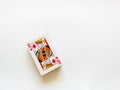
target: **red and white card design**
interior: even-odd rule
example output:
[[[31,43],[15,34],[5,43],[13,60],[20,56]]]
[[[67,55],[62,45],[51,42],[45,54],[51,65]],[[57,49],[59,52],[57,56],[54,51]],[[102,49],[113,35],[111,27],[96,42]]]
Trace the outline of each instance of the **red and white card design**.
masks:
[[[62,65],[60,60],[59,57],[54,53],[56,52],[52,50],[54,49],[50,46],[50,42],[49,44],[48,41],[45,36],[40,36],[42,37],[39,37],[27,43],[27,47],[36,65],[41,75],[44,75],[49,72],[61,66]]]

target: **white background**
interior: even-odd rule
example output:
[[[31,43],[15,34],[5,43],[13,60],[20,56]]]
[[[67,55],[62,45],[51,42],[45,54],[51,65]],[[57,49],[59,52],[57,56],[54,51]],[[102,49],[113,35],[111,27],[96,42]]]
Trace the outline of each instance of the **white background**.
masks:
[[[120,90],[120,0],[0,0],[0,90]],[[59,55],[63,64],[61,68],[50,73],[42,77],[40,75],[29,53],[26,48],[26,42],[37,37],[38,36],[45,33],[50,37],[51,42]]]

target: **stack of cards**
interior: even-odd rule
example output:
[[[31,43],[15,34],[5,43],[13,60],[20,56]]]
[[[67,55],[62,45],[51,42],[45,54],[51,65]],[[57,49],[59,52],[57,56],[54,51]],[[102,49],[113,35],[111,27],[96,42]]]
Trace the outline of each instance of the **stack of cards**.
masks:
[[[50,46],[50,41],[49,43],[47,37],[43,36],[41,36],[27,43],[27,46],[30,53],[39,71],[41,75],[44,75],[49,72],[61,66],[62,65],[60,60],[59,57],[55,54],[55,50],[54,52],[53,49],[51,45]]]

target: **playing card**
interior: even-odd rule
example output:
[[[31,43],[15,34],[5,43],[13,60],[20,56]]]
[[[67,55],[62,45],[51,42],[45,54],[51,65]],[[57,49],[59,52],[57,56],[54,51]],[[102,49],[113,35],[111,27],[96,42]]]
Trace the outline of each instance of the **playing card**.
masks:
[[[43,36],[41,36],[27,43],[27,46],[30,53],[39,71],[41,75],[43,75],[61,66],[62,65],[60,60],[59,57],[58,57],[50,44],[50,41],[49,43],[47,37]]]

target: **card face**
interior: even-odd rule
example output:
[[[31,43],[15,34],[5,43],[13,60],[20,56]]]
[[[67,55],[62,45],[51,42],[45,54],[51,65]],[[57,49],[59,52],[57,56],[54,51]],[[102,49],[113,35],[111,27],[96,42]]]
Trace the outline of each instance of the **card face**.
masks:
[[[48,41],[45,36],[41,36],[43,37],[38,37],[38,38],[31,41],[27,43],[27,46],[30,53],[33,58],[34,61],[41,75],[43,75],[61,66],[62,65],[60,60],[58,56],[56,55],[54,50],[52,48],[48,42]]]

